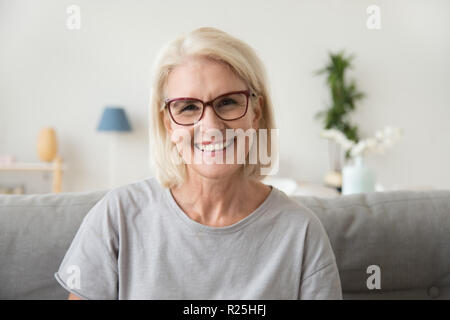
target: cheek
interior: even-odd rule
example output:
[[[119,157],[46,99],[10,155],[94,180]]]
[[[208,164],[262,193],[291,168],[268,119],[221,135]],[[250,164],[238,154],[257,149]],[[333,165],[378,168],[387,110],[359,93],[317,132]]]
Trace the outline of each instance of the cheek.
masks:
[[[176,145],[179,150],[183,148],[187,145],[188,146],[190,145],[192,140],[193,134],[192,130],[189,129],[183,126],[173,125],[172,123],[172,132],[170,138],[172,142],[172,143],[177,144]]]
[[[242,118],[232,122],[230,126],[231,127],[234,129],[238,129],[239,128],[244,130],[244,131],[253,127],[253,113],[249,112],[246,116]]]

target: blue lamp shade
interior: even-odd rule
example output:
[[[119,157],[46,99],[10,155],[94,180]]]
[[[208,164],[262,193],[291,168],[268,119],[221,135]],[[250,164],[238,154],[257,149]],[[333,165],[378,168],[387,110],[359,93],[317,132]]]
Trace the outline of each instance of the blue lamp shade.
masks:
[[[131,127],[128,120],[125,112],[123,108],[115,107],[106,107],[103,112],[100,122],[98,126],[97,131],[120,131],[122,132],[131,131]]]

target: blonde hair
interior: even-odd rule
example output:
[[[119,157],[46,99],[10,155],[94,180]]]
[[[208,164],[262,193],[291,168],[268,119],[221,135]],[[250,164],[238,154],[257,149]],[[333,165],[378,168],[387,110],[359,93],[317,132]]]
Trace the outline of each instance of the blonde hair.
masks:
[[[166,44],[159,53],[153,66],[152,87],[150,102],[150,113],[151,117],[149,134],[150,146],[150,160],[159,181],[163,187],[175,187],[181,185],[186,180],[186,164],[180,161],[180,156],[176,147],[171,140],[163,122],[166,110],[163,110],[168,76],[171,70],[182,63],[187,58],[191,56],[200,56],[210,58],[227,64],[248,85],[250,90],[263,98],[262,111],[258,129],[267,129],[267,148],[273,158],[273,148],[271,148],[271,129],[275,128],[272,103],[268,92],[266,71],[263,64],[254,51],[248,44],[220,30],[210,27],[203,27],[181,36]],[[247,164],[247,158],[243,170],[247,177],[259,180],[265,177],[260,174],[261,164],[258,156],[257,164]],[[257,129],[256,138],[258,142],[259,133]]]

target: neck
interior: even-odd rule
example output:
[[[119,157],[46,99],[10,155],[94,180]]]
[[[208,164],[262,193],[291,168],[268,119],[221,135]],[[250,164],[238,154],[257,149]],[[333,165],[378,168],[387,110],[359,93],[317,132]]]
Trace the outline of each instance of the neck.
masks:
[[[232,224],[242,219],[258,207],[267,196],[270,191],[270,188],[257,181],[250,180],[243,176],[241,172],[236,172],[230,176],[217,178],[209,178],[190,172],[186,181],[182,186],[172,189],[172,193],[175,199],[186,214],[194,220],[202,224],[213,226],[224,226]]]

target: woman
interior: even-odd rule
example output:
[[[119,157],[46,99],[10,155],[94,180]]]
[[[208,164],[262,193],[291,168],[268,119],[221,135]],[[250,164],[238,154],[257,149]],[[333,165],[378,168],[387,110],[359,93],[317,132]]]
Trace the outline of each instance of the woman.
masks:
[[[274,127],[271,102],[268,92],[263,65],[250,47],[241,41],[219,30],[212,28],[200,28],[168,44],[161,52],[155,64],[151,102],[152,123],[151,140],[152,156],[157,176],[112,190],[92,208],[85,218],[55,277],[70,293],[72,299],[341,299],[341,287],[335,260],[328,238],[319,220],[311,211],[289,199],[282,191],[261,182],[263,166],[259,158],[253,164],[250,160],[251,151],[265,144],[271,150],[271,131]]]

